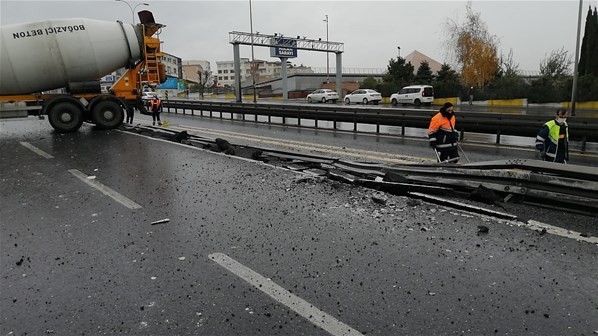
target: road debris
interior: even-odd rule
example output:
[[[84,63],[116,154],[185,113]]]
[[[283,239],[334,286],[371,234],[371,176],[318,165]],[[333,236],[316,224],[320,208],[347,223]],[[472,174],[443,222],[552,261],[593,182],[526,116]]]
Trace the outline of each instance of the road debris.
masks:
[[[152,222],[151,225],[154,225],[167,223],[171,220],[167,218],[166,219],[162,219],[157,221]]]

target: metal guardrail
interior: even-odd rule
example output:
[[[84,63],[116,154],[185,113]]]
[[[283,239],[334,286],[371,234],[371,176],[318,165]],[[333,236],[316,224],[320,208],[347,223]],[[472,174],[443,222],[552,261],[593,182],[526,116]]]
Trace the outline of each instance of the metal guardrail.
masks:
[[[402,135],[405,135],[405,127],[428,129],[430,118],[438,112],[432,109],[428,110],[372,107],[367,108],[335,105],[308,105],[247,103],[176,100],[172,100],[163,103],[165,108],[172,109],[175,113],[204,115],[204,112],[209,112],[209,117],[223,119],[226,113],[231,120],[236,115],[241,115],[244,121],[246,115],[254,115],[257,123],[257,116],[267,116],[269,124],[272,117],[282,117],[285,124],[285,118],[295,118],[299,126],[309,127],[300,124],[302,119],[314,120],[316,129],[319,121],[329,121],[333,123],[333,129],[337,128],[336,122],[353,123],[353,131],[357,131],[357,124],[365,124],[376,125],[376,133],[380,133],[380,126],[398,126],[402,128]],[[535,137],[539,129],[550,117],[543,115],[523,115],[460,111],[457,115],[457,129],[462,135],[466,132],[496,134],[496,143],[500,144],[500,135],[507,135]],[[571,130],[571,139],[582,141],[582,150],[585,150],[586,142],[598,142],[598,119],[583,117],[570,117],[568,123]]]
[[[326,177],[348,183],[357,184],[398,195],[402,195],[448,206],[502,218],[514,219],[516,216],[466,204],[458,199],[466,192],[469,199],[503,207],[501,203],[508,202],[512,199],[518,203],[523,203],[591,216],[598,216],[598,173],[594,167],[558,164],[534,160],[525,160],[517,159],[481,162],[466,164],[398,164],[388,165],[380,163],[350,161],[339,158],[305,153],[289,152],[284,150],[243,145],[244,150],[238,153],[234,150],[238,145],[228,143],[224,148],[220,146],[218,140],[162,127],[138,126],[124,126],[127,131],[148,135],[207,149],[267,162],[314,176]],[[450,199],[435,196],[448,195]]]

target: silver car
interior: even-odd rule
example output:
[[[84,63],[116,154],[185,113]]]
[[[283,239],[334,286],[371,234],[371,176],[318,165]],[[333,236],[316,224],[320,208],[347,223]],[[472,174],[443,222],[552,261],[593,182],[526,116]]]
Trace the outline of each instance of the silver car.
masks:
[[[339,98],[338,93],[335,91],[328,89],[318,89],[313,92],[307,96],[307,101],[308,103],[319,102],[326,103],[329,101],[333,101],[331,102],[336,103]]]
[[[376,105],[383,99],[380,93],[374,90],[370,89],[358,89],[346,95],[344,99],[345,104],[357,103],[368,104],[371,102]]]

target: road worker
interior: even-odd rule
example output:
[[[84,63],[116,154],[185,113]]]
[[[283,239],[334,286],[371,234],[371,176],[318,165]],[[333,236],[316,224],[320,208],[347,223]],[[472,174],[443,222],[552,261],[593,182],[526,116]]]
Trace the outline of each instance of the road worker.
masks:
[[[454,113],[454,107],[450,102],[446,102],[440,109],[440,110],[431,120],[428,132],[430,146],[434,149],[437,155],[438,162],[450,162],[455,163],[459,160],[458,143],[459,135],[455,127],[455,123],[456,119]]]
[[[567,119],[568,113],[567,109],[563,109],[557,109],[555,119],[546,122],[541,128],[537,135],[535,146],[540,152],[540,157],[545,161],[562,163],[566,163],[569,159],[568,128]]]
[[[150,109],[152,114],[153,124],[154,125],[156,125],[156,121],[157,121],[159,126],[163,125],[160,119],[161,105],[161,101],[156,94],[150,101]]]

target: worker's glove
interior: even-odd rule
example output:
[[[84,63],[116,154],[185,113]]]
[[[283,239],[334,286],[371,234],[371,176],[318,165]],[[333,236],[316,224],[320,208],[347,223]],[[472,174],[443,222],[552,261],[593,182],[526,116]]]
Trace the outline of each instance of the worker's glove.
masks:
[[[430,147],[435,149],[437,145],[436,141],[429,141],[429,143]]]

